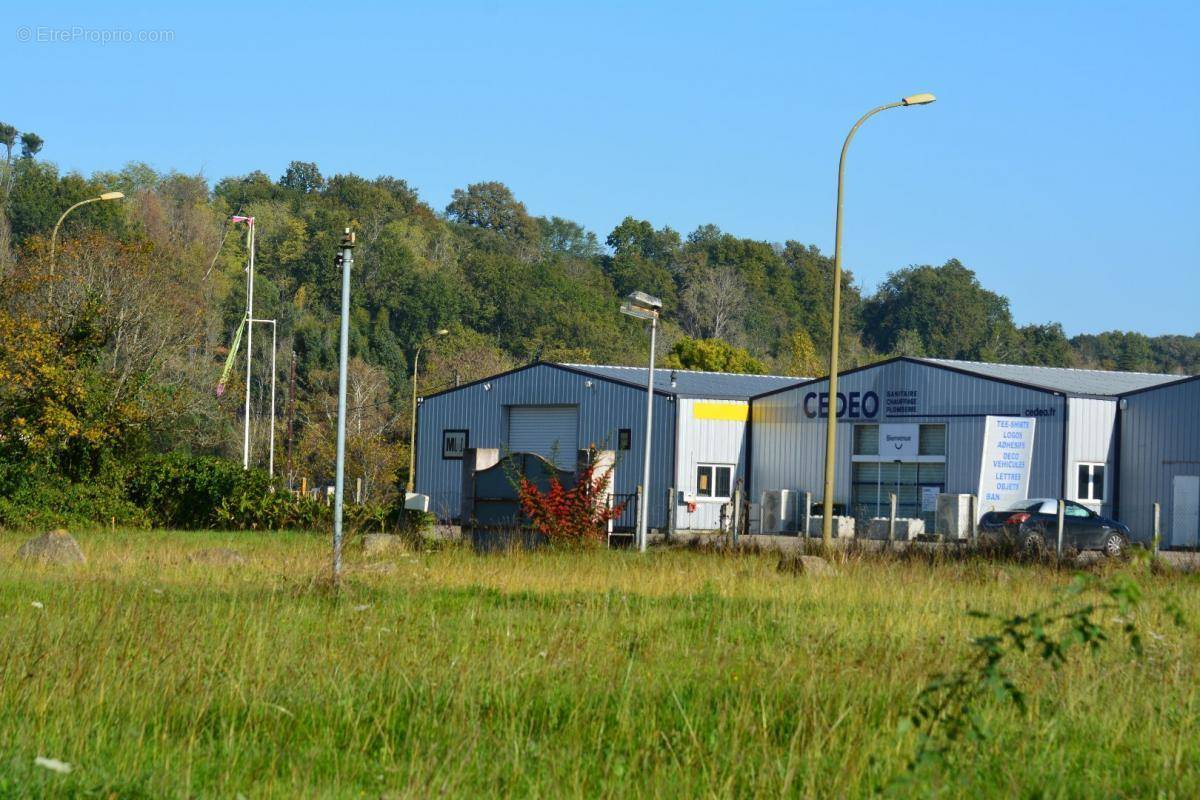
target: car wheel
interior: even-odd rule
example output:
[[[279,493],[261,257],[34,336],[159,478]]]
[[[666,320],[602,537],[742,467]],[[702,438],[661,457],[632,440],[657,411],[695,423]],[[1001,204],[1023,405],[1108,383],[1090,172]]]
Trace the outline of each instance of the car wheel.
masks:
[[[1044,551],[1046,544],[1043,534],[1037,531],[1026,531],[1021,534],[1020,543],[1022,552],[1026,554],[1034,556],[1039,555]]]
[[[1115,532],[1110,532],[1105,538],[1102,543],[1102,550],[1105,555],[1110,558],[1119,558],[1125,554],[1127,544],[1124,537],[1120,534]]]

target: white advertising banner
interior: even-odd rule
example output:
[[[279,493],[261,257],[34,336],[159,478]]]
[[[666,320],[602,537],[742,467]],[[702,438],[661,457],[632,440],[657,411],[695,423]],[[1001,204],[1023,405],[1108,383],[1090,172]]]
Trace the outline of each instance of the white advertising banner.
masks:
[[[900,424],[880,424],[879,458],[883,461],[915,461],[919,451],[919,424],[904,423]]]
[[[1017,502],[1028,498],[1028,492],[1036,422],[1035,418],[987,416],[985,426],[981,472],[978,494],[980,501],[980,514],[992,510],[1005,510]]]

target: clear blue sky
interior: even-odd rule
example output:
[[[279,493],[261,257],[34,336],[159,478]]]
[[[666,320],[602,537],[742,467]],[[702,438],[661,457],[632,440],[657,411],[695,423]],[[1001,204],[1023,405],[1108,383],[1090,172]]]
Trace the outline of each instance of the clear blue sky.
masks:
[[[401,5],[231,3],[187,11],[169,4],[69,3],[8,9],[0,61],[5,76],[1,119],[46,138],[44,156],[69,170],[115,169],[132,160],[217,178],[260,169],[277,178],[291,159],[316,161],[323,171],[404,177],[436,208],[444,208],[453,189],[485,178],[505,181],[534,213],[572,217],[603,236],[627,214],[687,232],[709,221],[734,234],[772,241],[799,240],[832,251],[836,157],[847,128],[861,112],[906,93],[932,91],[938,103],[877,116],[858,134],[848,170],[845,262],[869,291],[896,267],[959,258],[988,286],[1009,296],[1018,323],[1061,320],[1070,334],[1115,328],[1191,334],[1200,328],[1200,3],[1188,2],[911,2],[623,3],[430,2]],[[173,30],[174,41],[159,43],[48,42],[46,30]]]

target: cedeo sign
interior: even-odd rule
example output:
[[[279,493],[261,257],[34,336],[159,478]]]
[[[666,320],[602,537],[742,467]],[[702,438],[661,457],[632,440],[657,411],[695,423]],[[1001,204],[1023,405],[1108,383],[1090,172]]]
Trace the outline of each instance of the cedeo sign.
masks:
[[[871,419],[876,417],[879,411],[880,401],[876,392],[872,391],[862,392],[854,391],[846,393],[837,392],[836,418]],[[803,411],[807,418],[827,417],[829,413],[830,398],[828,392],[810,392],[803,397]]]

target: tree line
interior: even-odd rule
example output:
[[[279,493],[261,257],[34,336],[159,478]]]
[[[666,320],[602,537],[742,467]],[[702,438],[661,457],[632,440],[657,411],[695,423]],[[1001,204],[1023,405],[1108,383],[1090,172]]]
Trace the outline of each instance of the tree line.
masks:
[[[220,398],[213,390],[245,306],[246,235],[228,223],[234,213],[257,219],[255,316],[278,320],[276,462],[286,482],[327,480],[332,462],[340,277],[332,262],[340,232],[348,224],[358,233],[350,326],[349,472],[371,498],[388,498],[406,479],[412,356],[424,342],[420,390],[424,394],[538,359],[638,365],[645,360],[646,331],[618,311],[621,297],[635,288],[663,298],[662,362],[675,367],[815,376],[823,374],[829,336],[832,260],[811,244],[756,242],[705,224],[688,234],[628,216],[603,238],[568,219],[533,215],[502,182],[479,182],[454,191],[446,207],[434,208],[400,177],[324,176],[314,163],[293,161],[277,179],[260,172],[218,180],[212,187],[203,176],[157,171],[142,163],[84,178],[41,158],[41,137],[1,124],[0,205],[0,465],[10,476],[36,470],[78,482],[94,481],[147,452],[240,457],[244,370],[238,370]],[[870,293],[847,271],[843,277],[843,363],[850,367],[898,354],[1059,366],[1190,373],[1200,372],[1200,336],[1148,336],[1119,331],[1068,338],[1059,324],[1017,326],[1005,297],[984,287],[968,267],[954,259],[942,265],[901,267]],[[252,388],[254,461],[265,465],[269,425],[269,331],[255,329]],[[122,191],[126,200],[85,205],[64,220],[52,259],[49,237],[60,214],[73,203],[109,190]]]

